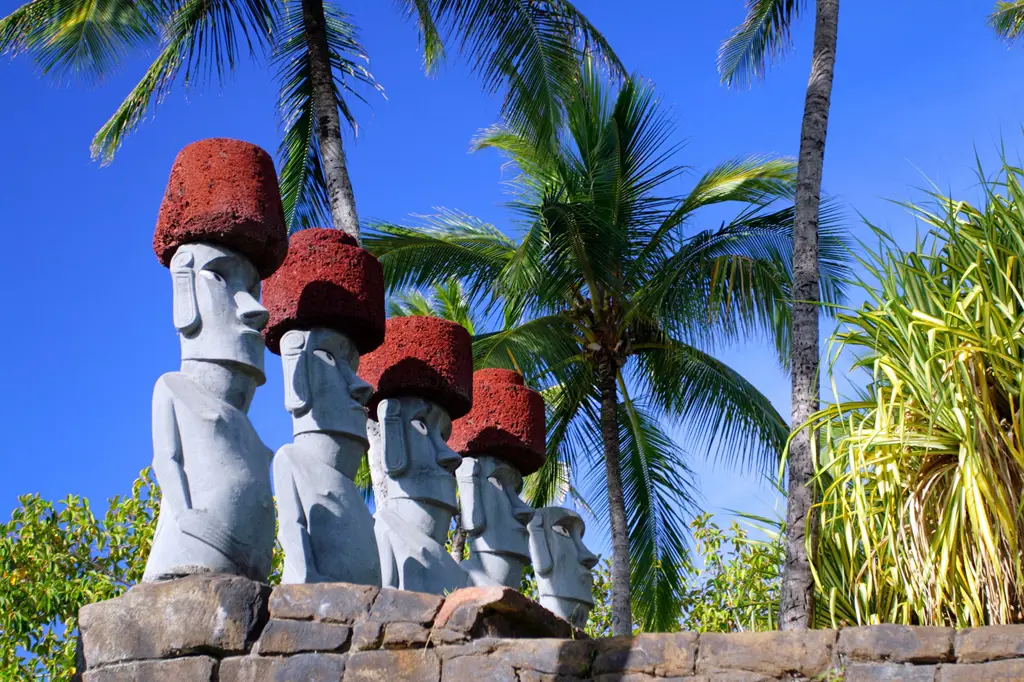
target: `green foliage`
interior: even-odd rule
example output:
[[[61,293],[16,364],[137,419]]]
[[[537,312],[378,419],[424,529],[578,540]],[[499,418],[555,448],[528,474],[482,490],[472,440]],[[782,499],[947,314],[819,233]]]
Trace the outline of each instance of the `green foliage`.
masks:
[[[1024,32],[1024,0],[1003,0],[996,3],[995,9],[989,18],[989,22],[999,36],[1008,42],[1012,43],[1019,39]]]
[[[148,467],[134,483],[130,497],[113,497],[102,520],[96,518],[87,499],[72,495],[55,504],[34,495],[22,496],[9,522],[0,526],[0,679],[13,681],[37,679],[70,680],[75,668],[75,635],[78,609],[85,604],[115,597],[141,579],[154,531],[159,494]]]
[[[722,82],[728,85],[749,86],[753,81],[764,77],[767,66],[784,55],[792,45],[791,34],[792,26],[797,16],[804,8],[807,0],[747,0],[747,13],[743,22],[720,47],[718,57],[718,68]]]
[[[598,377],[607,371],[617,382],[619,434],[635,611],[646,630],[669,629],[678,622],[688,535],[684,518],[691,500],[684,454],[664,432],[666,422],[684,425],[690,442],[710,442],[734,461],[774,473],[789,432],[785,422],[761,393],[711,353],[720,344],[760,336],[772,339],[780,359],[788,357],[795,166],[790,160],[758,156],[725,161],[699,177],[689,193],[672,194],[684,169],[670,140],[672,128],[649,83],[633,77],[616,87],[591,64],[585,65],[568,100],[565,126],[549,138],[510,123],[485,130],[475,146],[502,151],[519,172],[512,209],[521,222],[518,240],[464,214],[443,211],[415,226],[378,223],[363,243],[379,257],[391,289],[432,287],[457,278],[467,296],[503,322],[498,330],[474,337],[474,364],[519,369],[544,392],[548,408],[548,460],[526,483],[527,500],[539,507],[566,493],[583,463],[595,474],[589,482],[599,520],[609,520],[604,468],[594,454],[605,452],[599,416]],[[835,211],[824,210],[821,223],[821,283],[826,302],[840,300],[848,259]],[[698,229],[701,208],[734,208],[736,213],[719,228]]]
[[[888,622],[965,627],[1024,621],[1024,571],[1020,559],[1024,533],[1024,330],[1024,170],[1004,163],[999,176],[991,181],[978,171],[985,204],[980,206],[932,193],[934,207],[909,206],[929,231],[911,250],[903,251],[879,230],[880,247],[863,265],[874,281],[861,283],[868,302],[840,317],[842,325],[833,340],[834,364],[847,349],[855,356],[854,367],[868,370],[869,381],[857,398],[836,400],[810,423],[825,443],[817,460],[822,541],[831,547],[816,564],[818,585],[829,601],[834,624]]]
[[[784,537],[780,522],[747,516],[766,539],[753,539],[745,528],[734,520],[726,531],[715,523],[710,513],[696,516],[691,525],[696,546],[696,561],[699,565],[688,578],[681,629],[702,632],[763,631],[777,628],[781,573],[785,555]]]

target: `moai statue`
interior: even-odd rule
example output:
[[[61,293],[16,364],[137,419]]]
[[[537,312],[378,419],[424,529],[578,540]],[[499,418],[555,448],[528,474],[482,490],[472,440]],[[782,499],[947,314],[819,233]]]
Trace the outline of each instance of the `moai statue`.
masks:
[[[312,228],[300,231],[291,238],[288,256],[281,268],[267,281],[263,298],[271,316],[265,333],[268,349],[282,356],[286,408],[292,415],[294,442],[283,446],[274,457],[273,474],[279,514],[278,538],[284,551],[283,583],[345,582],[380,586],[381,578],[373,519],[353,479],[368,448],[365,405],[373,389],[356,375],[360,357],[381,345],[385,330],[385,292],[382,269],[378,261],[341,230]]]
[[[473,408],[469,414],[455,422],[449,445],[464,458],[456,474],[460,500],[462,528],[467,534],[472,555],[460,564],[475,586],[497,585],[519,589],[524,568],[530,562],[527,526],[535,511],[520,499],[523,477],[537,471],[545,462],[545,414],[542,396],[526,386],[522,376],[513,371],[501,369],[482,369],[473,374]]]
[[[376,508],[374,517],[383,585],[406,590],[440,594],[469,585],[468,578],[444,547],[452,517],[457,510],[455,471],[462,458],[447,446],[453,420],[468,413],[472,404],[472,363],[470,334],[462,327],[449,321],[428,317],[389,318],[383,346],[363,358],[359,373],[375,390],[367,405],[370,467],[374,481]]]
[[[256,388],[265,382],[263,329],[269,314],[259,303],[260,283],[280,266],[287,252],[287,237],[276,175],[270,155],[254,145],[229,139],[209,139],[184,147],[174,162],[156,228],[153,245],[158,259],[172,271],[173,321],[181,341],[181,369],[158,378],[153,395],[153,468],[162,493],[158,523],[143,580],[158,581],[207,571],[237,574],[261,581],[269,577],[275,520],[269,468],[272,453],[261,441],[246,415]]]
[[[599,559],[587,549],[582,540],[585,528],[582,518],[574,511],[558,507],[545,507],[538,510],[529,525],[530,552],[537,581],[537,589],[540,604],[578,628],[583,628],[593,607],[593,580],[591,572]]]

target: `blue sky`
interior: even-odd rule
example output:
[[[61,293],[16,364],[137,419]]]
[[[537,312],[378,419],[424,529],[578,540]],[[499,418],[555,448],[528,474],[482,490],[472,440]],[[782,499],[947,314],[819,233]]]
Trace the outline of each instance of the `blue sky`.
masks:
[[[274,114],[276,87],[266,64],[243,62],[224,87],[171,93],[148,123],[128,141],[111,166],[102,168],[89,158],[89,140],[141,74],[146,62],[142,57],[97,87],[40,80],[28,59],[0,62],[0,89],[5,103],[0,132],[5,158],[0,170],[1,253],[0,288],[8,302],[6,333],[0,336],[0,424],[0,518],[7,519],[20,494],[37,492],[49,498],[83,494],[96,502],[129,490],[131,481],[150,460],[150,395],[155,378],[178,365],[178,345],[171,322],[168,277],[151,252],[151,237],[173,155],[185,144],[204,137],[233,136],[275,151],[279,137]],[[927,178],[957,194],[971,191],[976,153],[991,163],[1001,136],[1013,157],[1021,147],[1024,50],[1007,50],[984,25],[990,2],[862,0],[842,6],[837,72],[824,178],[825,191],[839,196],[849,209],[851,231],[864,237],[857,211],[907,243],[916,227],[905,211],[888,200],[914,200]],[[454,55],[435,78],[423,76],[415,29],[387,2],[340,3],[360,24],[372,69],[388,95],[356,109],[362,125],[358,140],[349,142],[349,163],[361,217],[400,221],[442,205],[509,227],[501,160],[493,153],[467,153],[475,131],[496,121],[498,100],[485,94]],[[751,91],[730,91],[719,85],[715,69],[716,47],[743,15],[743,0],[691,3],[674,0],[578,0],[577,5],[602,30],[627,66],[653,80],[678,124],[677,139],[687,143],[680,158],[697,173],[729,157],[754,153],[796,155],[813,23],[809,14],[798,25],[795,50]],[[692,454],[706,508],[770,512],[774,498],[755,476],[701,463],[707,452],[678,434]],[[789,414],[789,385],[768,350],[755,341],[719,353]],[[275,449],[290,439],[290,420],[283,409],[279,362],[268,356],[268,383],[258,391],[250,416],[267,444]],[[607,553],[605,534],[591,533],[595,550]],[[5,16],[17,5],[3,0],[0,9]]]

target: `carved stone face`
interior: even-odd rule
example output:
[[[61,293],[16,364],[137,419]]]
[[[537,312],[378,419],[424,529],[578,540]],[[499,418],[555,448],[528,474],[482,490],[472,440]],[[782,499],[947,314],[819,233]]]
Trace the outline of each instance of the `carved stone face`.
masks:
[[[268,320],[268,311],[259,303],[260,279],[252,263],[234,251],[207,243],[195,243],[179,246],[170,263],[173,287],[174,324],[180,333],[182,360],[204,360],[233,364],[256,377],[258,384],[264,383],[264,342],[260,332]]]
[[[459,486],[463,526],[471,538],[471,546],[475,552],[489,552],[520,557],[525,561],[529,561],[528,534],[527,525],[534,516],[534,509],[525,504],[518,495],[522,488],[522,476],[519,471],[501,459],[489,456],[482,456],[477,458],[465,458],[457,471],[457,479]]]
[[[360,355],[353,343],[343,334],[329,328],[315,328],[309,331],[295,330],[286,333],[280,342],[285,384],[285,406],[293,416],[293,435],[310,432],[340,433],[358,440],[365,445],[367,441],[365,404],[372,393],[372,388],[356,375]]]
[[[585,623],[593,604],[593,580],[591,572],[599,559],[587,549],[582,540],[585,524],[578,514],[570,510],[556,507],[539,509],[529,526],[531,555],[537,577],[539,594],[543,605],[579,627]]]
[[[456,483],[454,473],[462,458],[446,445],[451,432],[451,420],[445,410],[435,403],[415,397],[401,397],[382,400],[377,407],[378,422],[368,424],[371,469],[375,471],[375,478],[384,480],[387,501],[409,499],[443,508],[453,514],[457,510]]]

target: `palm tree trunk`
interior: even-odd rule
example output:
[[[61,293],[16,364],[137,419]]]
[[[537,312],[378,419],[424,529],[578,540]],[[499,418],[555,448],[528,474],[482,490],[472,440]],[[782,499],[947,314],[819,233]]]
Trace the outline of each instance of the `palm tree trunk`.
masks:
[[[310,63],[310,73],[314,111],[317,127],[318,140],[334,226],[359,240],[359,225],[352,186],[348,173],[342,138],[340,115],[334,87],[327,36],[323,0],[302,0],[303,18]]]
[[[450,554],[456,563],[461,563],[463,559],[467,537],[467,533],[463,530],[461,520],[461,512],[457,512],[453,518],[455,527]]]
[[[816,0],[816,16],[811,73],[806,95],[798,163],[793,253],[794,293],[792,328],[792,426],[799,429],[819,407],[819,327],[818,218],[824,156],[837,44],[839,0]],[[815,519],[810,513],[813,502],[813,457],[811,435],[807,429],[801,429],[791,441],[789,454],[786,563],[783,571],[779,618],[780,630],[807,629],[813,624],[813,581],[807,547],[814,547]]]
[[[611,624],[613,636],[632,635],[629,544],[619,459],[620,449],[617,407],[616,366],[610,361],[605,361],[597,372],[601,399],[601,423],[608,496],[612,551],[611,587],[612,595]]]

